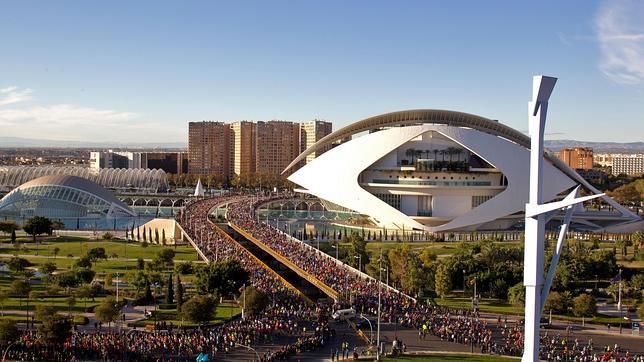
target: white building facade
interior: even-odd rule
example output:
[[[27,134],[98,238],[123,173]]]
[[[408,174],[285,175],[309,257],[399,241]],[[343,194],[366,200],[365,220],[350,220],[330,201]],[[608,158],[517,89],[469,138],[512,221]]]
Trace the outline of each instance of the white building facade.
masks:
[[[353,136],[352,140],[327,151],[291,175],[288,179],[302,187],[301,191],[317,196],[329,208],[339,205],[367,216],[380,227],[434,231],[463,230],[494,230],[511,228],[521,223],[528,196],[529,174],[529,137],[496,121],[465,113],[439,110],[412,110],[376,116],[351,124],[323,138],[296,158],[286,171],[319,148],[324,148],[340,139]],[[545,154],[544,179],[549,180],[544,187],[545,200],[555,200],[579,184],[592,190],[591,185],[553,155]],[[638,217],[608,198],[604,198],[617,212],[601,216],[579,209],[574,220],[583,228],[600,229],[607,225],[639,220]]]

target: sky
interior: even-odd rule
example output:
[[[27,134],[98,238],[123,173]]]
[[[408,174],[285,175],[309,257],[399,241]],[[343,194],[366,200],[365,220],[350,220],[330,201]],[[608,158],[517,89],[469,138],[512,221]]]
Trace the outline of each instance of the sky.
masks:
[[[644,141],[644,2],[639,0],[589,1],[379,1],[375,0],[301,1],[60,1],[0,0],[0,136],[59,140],[131,142],[186,142],[188,121],[284,120],[303,121],[318,119],[332,121],[335,129],[373,115],[408,109],[445,109],[466,112],[497,120],[520,131],[527,131],[527,109],[533,75],[543,74],[560,78],[550,99],[546,138],[623,142]]]

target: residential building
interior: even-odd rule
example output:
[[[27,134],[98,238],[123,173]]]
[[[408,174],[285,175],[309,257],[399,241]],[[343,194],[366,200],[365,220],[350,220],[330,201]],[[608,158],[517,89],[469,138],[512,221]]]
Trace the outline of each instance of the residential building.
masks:
[[[588,170],[592,169],[593,165],[593,148],[577,147],[575,148],[565,148],[561,150],[556,153],[557,157],[565,163],[570,167],[574,169],[579,169]]]
[[[631,154],[629,155],[619,155],[613,156],[612,161],[612,174],[614,175],[625,174],[635,176],[640,175],[644,173],[644,154]]]
[[[256,166],[256,124],[249,121],[241,121],[230,124],[230,139],[229,143],[232,174],[236,175],[251,174],[255,172]]]
[[[230,162],[229,145],[230,125],[221,122],[204,121],[200,122],[189,122],[188,141],[188,169],[190,174],[220,174],[226,177],[230,174]]]
[[[292,122],[282,121],[271,121],[265,122],[261,121],[256,123],[256,150],[255,148],[256,161],[255,172],[279,174],[288,166],[290,162],[298,156],[300,152],[300,124]]]
[[[332,123],[318,120],[314,120],[309,122],[300,123],[301,133],[301,139],[300,150],[302,152],[332,132]],[[331,145],[324,148],[308,154],[305,160],[306,164],[330,149]]]

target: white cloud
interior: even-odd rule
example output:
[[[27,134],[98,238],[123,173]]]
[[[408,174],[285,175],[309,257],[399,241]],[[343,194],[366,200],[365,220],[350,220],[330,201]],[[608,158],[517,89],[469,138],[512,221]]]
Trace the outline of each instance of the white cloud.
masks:
[[[33,91],[32,89],[21,89],[15,86],[12,86],[0,89],[0,106],[18,103],[26,101],[31,100]]]
[[[600,69],[608,78],[617,83],[624,84],[641,84],[644,80],[644,2],[637,0],[613,0],[604,2],[600,8],[595,19],[598,40],[601,52]]]

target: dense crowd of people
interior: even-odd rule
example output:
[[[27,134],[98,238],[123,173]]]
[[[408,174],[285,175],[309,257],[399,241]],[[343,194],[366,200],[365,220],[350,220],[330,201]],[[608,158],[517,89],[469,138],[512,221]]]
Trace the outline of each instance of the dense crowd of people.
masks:
[[[420,339],[430,334],[451,342],[477,346],[483,352],[519,356],[523,351],[523,330],[518,323],[511,328],[506,325],[493,327],[479,317],[477,313],[461,310],[455,310],[419,303],[414,299],[400,292],[383,287],[382,283],[361,274],[328,255],[290,236],[270,225],[259,220],[254,211],[259,204],[271,201],[271,197],[238,199],[228,206],[227,217],[228,221],[240,227],[257,239],[277,252],[343,296],[352,295],[351,305],[359,312],[376,316],[379,297],[381,302],[381,319],[394,322],[418,329]],[[627,355],[616,346],[612,348],[606,347],[603,351],[587,346],[583,348],[576,342],[564,339],[542,338],[540,357],[549,360],[602,361]],[[628,360],[642,360],[641,356],[632,357],[629,353]]]
[[[418,337],[422,339],[432,335],[446,341],[476,346],[481,352],[520,356],[523,349],[523,333],[520,323],[489,323],[474,313],[421,303],[412,298],[360,273],[351,267],[257,219],[255,212],[257,205],[271,200],[270,196],[227,195],[188,203],[177,219],[202,255],[210,261],[230,259],[237,260],[249,274],[251,284],[266,294],[271,304],[262,312],[216,326],[182,330],[172,330],[152,333],[141,331],[118,332],[110,331],[74,332],[61,348],[41,344],[35,333],[25,331],[20,342],[9,351],[8,358],[18,360],[85,360],[125,358],[131,360],[190,360],[201,354],[212,356],[231,353],[239,346],[274,346],[259,356],[262,361],[284,360],[303,352],[315,350],[328,344],[335,332],[330,326],[327,319],[333,310],[346,307],[350,304],[359,313],[376,316],[380,299],[382,320],[396,323],[418,331]],[[289,288],[277,275],[242,246],[209,221],[209,213],[220,204],[227,204],[226,219],[334,290],[341,296],[350,296],[331,306],[314,305]],[[593,361],[623,360],[628,361],[643,361],[641,356],[632,356],[618,346],[599,348],[593,346],[592,341],[585,343],[556,336],[544,335],[541,340],[541,358],[548,360]],[[343,342],[343,357],[349,353]],[[339,349],[334,350],[337,359]]]

